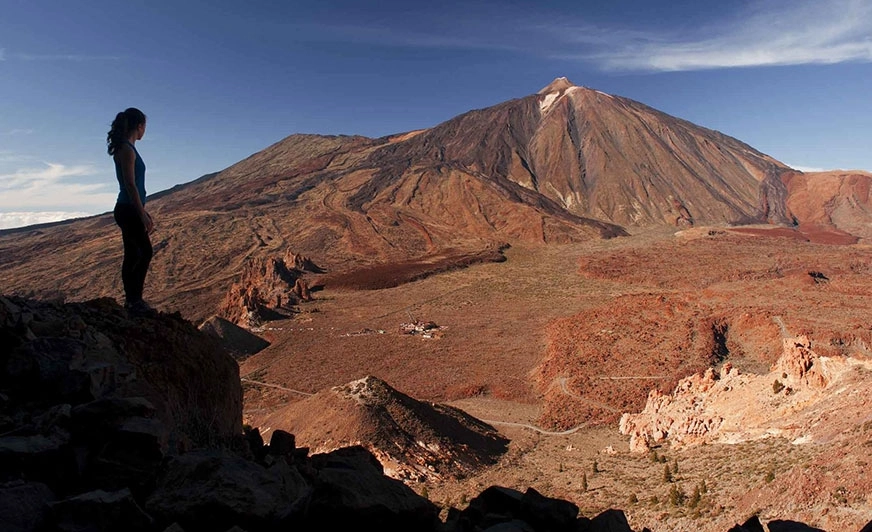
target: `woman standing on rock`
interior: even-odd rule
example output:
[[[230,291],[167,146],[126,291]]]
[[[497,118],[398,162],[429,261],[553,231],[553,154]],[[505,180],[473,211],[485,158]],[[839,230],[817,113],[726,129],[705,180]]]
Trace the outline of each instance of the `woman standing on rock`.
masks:
[[[142,298],[144,283],[153,251],[149,236],[154,226],[152,219],[144,207],[146,201],[145,180],[145,165],[134,145],[136,141],[142,139],[146,129],[146,116],[137,108],[128,108],[116,116],[107,135],[108,153],[113,156],[116,174],[120,190],[114,210],[114,219],[121,230],[124,252],[122,267],[122,278],[125,294],[125,308],[133,315],[146,315],[156,313]]]

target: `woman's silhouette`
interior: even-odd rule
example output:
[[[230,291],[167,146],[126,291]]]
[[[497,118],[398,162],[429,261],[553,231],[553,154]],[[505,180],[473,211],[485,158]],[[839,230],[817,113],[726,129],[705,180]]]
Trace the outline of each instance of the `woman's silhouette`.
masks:
[[[129,108],[122,112],[118,113],[107,136],[108,152],[114,159],[116,174],[120,190],[114,210],[114,218],[122,233],[124,252],[122,267],[122,278],[125,294],[125,307],[131,314],[138,315],[154,314],[156,312],[142,299],[144,283],[153,251],[149,236],[154,226],[152,219],[145,209],[146,196],[145,185],[145,165],[135,146],[135,142],[143,137],[146,127],[146,116],[137,108]]]

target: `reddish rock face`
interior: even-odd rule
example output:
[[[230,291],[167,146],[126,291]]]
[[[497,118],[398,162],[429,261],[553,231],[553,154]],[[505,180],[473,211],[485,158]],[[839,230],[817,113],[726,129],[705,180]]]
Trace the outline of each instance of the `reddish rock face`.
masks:
[[[249,260],[238,280],[230,287],[219,310],[219,314],[230,321],[248,327],[257,326],[265,320],[278,316],[282,310],[286,310],[298,302],[311,300],[307,282],[302,279],[303,271],[297,265],[313,268],[314,264],[309,259],[288,253],[287,257],[291,257],[290,268],[285,259],[273,257]]]
[[[858,238],[872,238],[872,174],[858,171],[831,171],[827,172],[803,173],[795,172],[784,175],[783,179],[788,191],[787,204],[802,229],[821,240],[830,243],[853,243]]]

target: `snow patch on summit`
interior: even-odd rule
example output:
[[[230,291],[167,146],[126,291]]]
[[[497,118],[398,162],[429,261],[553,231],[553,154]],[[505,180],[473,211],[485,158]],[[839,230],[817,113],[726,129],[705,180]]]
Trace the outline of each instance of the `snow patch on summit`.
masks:
[[[541,113],[546,113],[552,107],[554,103],[562,94],[558,92],[554,92],[545,95],[543,99],[539,101],[540,109]]]

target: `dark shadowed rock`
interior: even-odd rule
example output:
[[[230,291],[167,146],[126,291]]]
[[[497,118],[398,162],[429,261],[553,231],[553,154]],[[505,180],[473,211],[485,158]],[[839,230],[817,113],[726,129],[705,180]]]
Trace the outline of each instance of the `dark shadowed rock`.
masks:
[[[244,438],[254,458],[258,461],[263,461],[267,451],[264,445],[264,442],[259,430],[257,427],[251,428],[246,426],[244,429]]]
[[[135,532],[152,530],[153,520],[137,504],[129,490],[124,489],[114,492],[108,492],[101,490],[94,491],[60,501],[51,505],[51,510],[54,529],[64,532],[99,531],[128,531]]]
[[[16,403],[26,401],[52,404],[70,403],[84,422],[95,415],[110,424],[131,415],[156,417],[162,420],[169,434],[169,443],[176,445],[186,440],[199,444],[228,439],[241,432],[241,410],[242,394],[237,365],[214,339],[197,331],[192,325],[176,316],[165,315],[131,320],[114,301],[104,299],[64,305],[9,298],[10,303],[46,322],[53,321],[79,323],[74,329],[45,330],[41,336],[30,337],[15,327],[4,328],[4,335],[15,336],[17,345],[0,366],[0,388],[7,391]],[[131,404],[115,404],[111,401],[127,401]],[[100,403],[95,400],[107,400],[111,403]]]
[[[530,487],[524,494],[516,490],[499,486],[491,486],[476,496],[462,512],[450,514],[445,523],[453,530],[461,531],[486,530],[528,530],[562,532],[577,532],[587,523],[586,519],[578,520],[578,506],[568,501],[546,497]]]
[[[0,310],[0,335],[9,340],[0,359],[0,394],[3,398],[2,433],[0,437],[0,481],[21,478],[45,483],[60,497],[96,490],[115,491],[129,488],[135,497],[150,491],[163,458],[193,445],[228,444],[241,435],[241,391],[237,365],[214,340],[176,316],[161,315],[131,320],[115,302],[101,299],[75,305],[4,297]]]
[[[546,497],[541,494],[533,488],[528,488],[521,500],[521,512],[526,521],[538,529],[544,529],[556,531],[572,531],[575,527],[579,509],[575,504],[564,500]]]
[[[510,521],[516,517],[520,518],[521,512],[521,502],[524,494],[516,490],[499,486],[491,486],[472,499],[466,509],[461,512],[457,519],[459,530],[471,530],[477,527],[484,527]]]
[[[315,468],[314,491],[309,505],[306,522],[310,526],[316,525],[324,529],[338,529],[349,527],[373,530],[401,531],[410,530],[433,530],[438,523],[438,508],[425,498],[418,495],[402,482],[386,477],[378,460],[368,451],[362,447],[348,447],[330,453],[311,456],[311,464]]]
[[[591,520],[588,528],[589,532],[632,532],[625,515],[623,511],[614,509],[610,509],[599,514]]]
[[[78,429],[91,431],[109,428],[113,429],[118,427],[123,420],[130,417],[153,417],[156,408],[146,399],[141,397],[104,397],[93,401],[79,405],[71,409],[71,416]]]
[[[775,520],[767,522],[767,526],[770,532],[827,532],[822,529],[812,527],[803,523],[789,520]]]
[[[49,505],[54,499],[54,495],[45,484],[33,482],[13,481],[0,486],[0,530],[7,532],[29,532],[40,529],[45,522],[49,511]]]
[[[85,347],[81,341],[70,338],[44,338],[38,337],[28,338],[27,330],[18,339],[19,347],[10,351],[7,355],[0,370],[0,386],[13,392],[23,398],[38,400],[47,396],[66,402],[80,402],[92,399],[88,374],[80,369],[71,368],[72,360],[84,357]],[[36,382],[40,383],[39,388],[31,385]]]
[[[46,434],[15,435],[0,437],[0,481],[21,478],[46,483],[56,491],[59,487],[67,484],[76,476],[75,465],[70,461],[69,434],[59,429]]]
[[[276,456],[283,456],[287,458],[292,459],[296,449],[295,436],[283,430],[277,429],[272,432],[270,439],[269,447],[267,453]]]
[[[92,485],[108,489],[120,489],[127,486],[138,495],[150,491],[154,486],[155,477],[167,450],[168,431],[160,420],[137,417],[132,417],[123,421],[115,431],[106,434],[101,438],[90,438],[89,447],[89,459],[83,477]]]
[[[308,494],[307,484],[295,469],[285,467],[266,468],[227,452],[216,450],[192,451],[171,459],[159,481],[157,489],[147,500],[146,507],[161,523],[178,522],[184,529],[222,532],[234,524],[253,529],[275,524],[291,515],[294,509]]]
[[[758,516],[754,515],[749,518],[741,525],[736,525],[727,532],[766,532],[761,523]]]
[[[536,532],[536,530],[527,523],[520,520],[513,520],[496,524],[484,529],[484,532]]]

